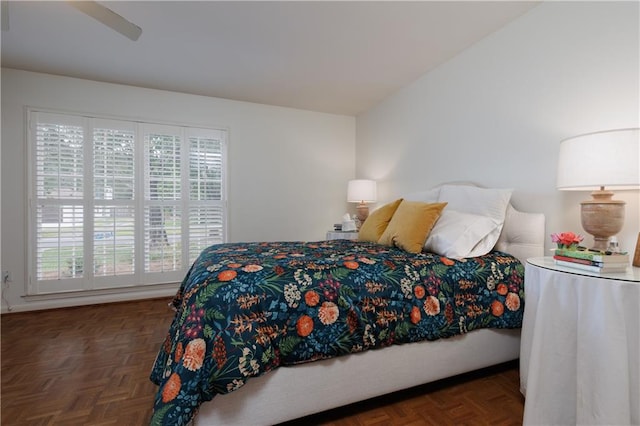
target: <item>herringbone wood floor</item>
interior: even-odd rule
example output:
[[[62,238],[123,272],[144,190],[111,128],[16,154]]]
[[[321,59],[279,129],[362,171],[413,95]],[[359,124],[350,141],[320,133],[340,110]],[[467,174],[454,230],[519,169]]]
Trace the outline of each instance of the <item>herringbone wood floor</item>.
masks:
[[[3,315],[1,319],[1,425],[143,425],[148,423],[156,387],[148,379],[151,366],[171,321],[173,313],[167,309],[168,298],[142,301]],[[523,411],[523,399],[519,392],[517,363],[509,363],[497,367],[422,386],[299,420],[289,425],[323,424],[327,426],[484,424],[499,425],[521,424]]]

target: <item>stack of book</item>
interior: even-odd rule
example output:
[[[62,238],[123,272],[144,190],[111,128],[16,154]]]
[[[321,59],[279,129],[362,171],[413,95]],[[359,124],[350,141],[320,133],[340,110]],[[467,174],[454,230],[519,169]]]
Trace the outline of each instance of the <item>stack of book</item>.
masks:
[[[559,248],[555,250],[554,262],[558,265],[580,269],[593,272],[624,272],[629,265],[630,259],[627,253],[608,253],[586,249],[573,249]]]

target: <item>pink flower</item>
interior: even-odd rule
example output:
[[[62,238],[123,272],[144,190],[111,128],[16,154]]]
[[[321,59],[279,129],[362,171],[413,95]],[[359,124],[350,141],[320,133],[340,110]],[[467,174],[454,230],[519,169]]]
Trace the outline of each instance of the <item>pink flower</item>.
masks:
[[[259,265],[253,264],[249,264],[242,268],[243,271],[248,273],[252,273],[257,272],[263,269],[263,267]]]
[[[519,309],[520,307],[520,299],[518,295],[515,293],[511,292],[509,293],[508,293],[506,297],[505,304],[510,311],[515,311]]]
[[[332,302],[323,302],[318,312],[318,316],[322,324],[327,325],[333,324],[337,319],[339,315],[339,309],[337,305]]]
[[[186,347],[183,358],[183,364],[187,369],[191,371],[195,371],[201,368],[204,359],[206,348],[206,344],[204,340],[200,338],[189,341]]]
[[[552,242],[565,246],[577,245],[582,241],[584,237],[580,235],[576,234],[572,232],[565,232],[558,234],[551,234]]]
[[[425,300],[423,304],[423,308],[426,314],[430,316],[434,316],[439,314],[440,312],[440,305],[439,301],[436,297],[432,296],[428,296]]]

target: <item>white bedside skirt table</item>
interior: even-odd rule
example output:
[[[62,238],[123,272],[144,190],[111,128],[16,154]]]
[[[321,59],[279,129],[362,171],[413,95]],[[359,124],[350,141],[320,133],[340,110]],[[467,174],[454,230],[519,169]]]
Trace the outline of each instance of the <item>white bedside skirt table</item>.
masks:
[[[525,395],[524,425],[572,425],[581,424],[622,425],[640,424],[640,268],[628,267],[626,272],[599,274],[555,265],[551,257],[528,259],[525,268],[525,307],[521,338],[520,371],[521,392]]]

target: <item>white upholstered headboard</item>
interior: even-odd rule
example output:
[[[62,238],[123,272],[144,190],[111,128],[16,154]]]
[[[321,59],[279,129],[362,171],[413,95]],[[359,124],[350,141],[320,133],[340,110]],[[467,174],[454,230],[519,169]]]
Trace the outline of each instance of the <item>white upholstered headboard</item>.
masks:
[[[504,225],[499,238],[494,249],[508,253],[516,257],[524,264],[529,257],[539,257],[544,256],[545,224],[545,218],[543,214],[539,213],[529,213],[518,211],[509,203],[506,211]],[[450,185],[471,186],[481,188],[482,187],[472,182],[449,182],[434,187],[429,190],[402,195],[403,198],[412,201],[432,202],[445,201],[449,200],[440,200],[440,192],[443,185]]]
[[[545,216],[540,213],[529,213],[517,211],[510,203],[507,209],[503,230],[495,247],[498,250],[511,254],[516,257],[524,264],[529,257],[539,257],[544,256],[545,224]]]

